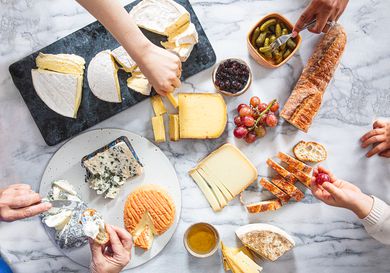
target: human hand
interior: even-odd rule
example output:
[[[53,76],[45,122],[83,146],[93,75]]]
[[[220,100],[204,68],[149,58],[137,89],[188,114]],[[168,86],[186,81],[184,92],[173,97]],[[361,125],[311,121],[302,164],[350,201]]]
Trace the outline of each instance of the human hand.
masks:
[[[106,246],[100,245],[91,239],[90,240],[90,245],[92,256],[90,267],[91,273],[119,273],[129,262],[131,257],[132,239],[129,233],[125,230],[121,228],[109,225],[106,225],[106,229],[110,237],[110,240]]]
[[[381,156],[385,157],[390,158],[390,122],[379,121],[375,121],[373,125],[373,129],[360,138],[362,143],[360,147],[365,148],[372,144],[373,148],[365,156],[370,157],[378,153]]]
[[[26,184],[15,184],[11,185],[4,189],[0,189],[0,221],[11,222],[17,220],[34,216],[46,211],[51,208],[51,203],[41,203],[41,198],[39,194],[31,190],[31,186]]]
[[[337,179],[331,172],[320,166],[314,169],[311,184],[311,190],[314,196],[325,203],[332,206],[345,208],[351,210],[361,219],[365,217],[369,214],[373,204],[373,198],[361,192],[361,190],[353,184],[343,180]],[[319,173],[324,173],[328,174],[331,180],[330,182],[325,182],[321,185],[319,185],[315,182],[316,178]]]
[[[309,5],[302,14],[294,26],[293,33],[299,33],[302,29],[302,28],[313,20],[317,19],[316,25],[308,30],[315,33],[327,32],[328,29],[327,24],[328,22],[337,21],[344,11],[348,3],[348,0],[312,0]]]
[[[147,78],[151,84],[158,94],[165,96],[170,92],[172,92],[181,85],[180,79],[181,73],[181,62],[179,57],[165,49],[159,47],[155,45],[150,43],[150,45],[146,47],[142,55],[141,62],[138,64],[142,72]]]

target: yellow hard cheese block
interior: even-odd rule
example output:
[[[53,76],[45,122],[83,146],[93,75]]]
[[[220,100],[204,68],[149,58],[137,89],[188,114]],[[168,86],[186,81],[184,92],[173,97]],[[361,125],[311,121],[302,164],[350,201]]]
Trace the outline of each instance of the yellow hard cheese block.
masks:
[[[160,95],[156,95],[152,97],[151,96],[151,100],[152,106],[156,116],[158,116],[167,113],[167,111],[163,103],[162,99]]]
[[[237,252],[236,254],[236,249],[227,247],[221,241],[221,248],[223,257],[226,262],[228,266],[228,269],[232,270],[233,273],[257,273],[263,270],[262,269],[259,265],[258,265],[247,255],[242,251]]]
[[[244,246],[243,246],[239,248],[230,248],[231,252],[235,255],[239,253],[240,252],[242,252],[251,259],[254,260],[253,255],[250,251],[249,249]],[[223,260],[224,270],[226,271],[230,270],[230,268],[227,262],[225,257],[223,255]]]
[[[220,137],[224,131],[227,121],[227,111],[225,102],[223,98],[220,94],[200,93],[179,93],[179,124],[180,138],[193,139],[211,139]]]
[[[175,109],[176,108],[179,106],[178,101],[174,95],[172,93],[168,93],[166,97],[167,97],[169,101]]]
[[[152,125],[154,134],[155,142],[159,143],[161,142],[165,142],[166,140],[165,135],[164,120],[162,115],[157,116],[153,117],[152,118]]]
[[[171,114],[170,116],[169,114],[169,130],[170,140],[175,141],[179,140],[179,117],[180,116]]]

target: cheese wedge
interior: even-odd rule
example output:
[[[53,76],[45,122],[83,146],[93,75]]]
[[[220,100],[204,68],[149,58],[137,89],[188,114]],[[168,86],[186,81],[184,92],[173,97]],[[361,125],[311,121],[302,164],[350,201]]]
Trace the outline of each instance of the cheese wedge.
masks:
[[[193,44],[191,45],[197,44],[199,40],[195,25],[191,22],[184,30],[176,35],[172,36],[172,35],[168,37],[168,42],[171,43],[175,44],[177,46],[189,44]]]
[[[230,248],[231,253],[235,255],[239,253],[240,252],[242,252],[251,259],[253,260],[254,258],[251,252],[244,246],[243,246],[239,248]],[[227,262],[225,257],[222,254],[223,260],[223,264],[225,272],[226,271],[230,270],[230,268]]]
[[[220,190],[216,185],[215,183],[211,182],[210,181],[208,176],[201,169],[197,169],[198,172],[207,184],[209,186],[216,197],[221,208],[223,208],[227,205],[227,201],[226,199]]]
[[[142,217],[132,234],[134,242],[135,245],[145,250],[146,250],[150,249],[153,243],[155,231],[154,230],[153,222],[149,213],[147,211]]]
[[[153,117],[152,118],[152,125],[154,134],[154,138],[156,143],[164,142],[166,141],[165,134],[165,130],[163,116],[161,115]]]
[[[179,122],[180,138],[206,139],[217,138],[221,136],[225,129],[227,121],[227,110],[225,102],[223,98],[220,94],[200,93],[179,93]]]
[[[190,14],[185,8],[174,1],[170,0],[143,0],[133,8],[130,12],[130,14],[133,18],[138,26],[140,27],[161,35],[170,36],[178,32],[176,31],[190,22]]]
[[[169,115],[169,130],[170,140],[175,141],[179,140],[179,116],[177,115]]]
[[[216,177],[214,175],[208,168],[207,166],[203,165],[197,169],[202,176],[210,183],[215,184],[222,193],[224,197],[228,202],[232,200],[234,197],[229,191],[223,183]]]
[[[131,73],[137,66],[136,62],[135,62],[127,52],[122,46],[120,46],[112,51],[111,53],[114,58],[120,65],[125,71]]]
[[[201,190],[208,201],[210,205],[214,211],[219,211],[221,210],[221,206],[220,206],[218,201],[215,195],[210,188],[207,183],[196,170],[191,170],[189,173],[189,174]]]
[[[177,46],[173,43],[165,42],[161,42],[161,45],[169,51],[175,54],[180,58],[181,62],[186,62],[190,55],[194,47],[194,44],[184,44]]]
[[[172,93],[168,93],[166,97],[167,97],[167,98],[174,108],[177,108],[179,106],[178,101],[178,100]]]
[[[89,86],[93,94],[100,99],[104,101],[115,103],[121,103],[122,99],[117,72],[117,69],[110,50],[106,50],[98,53],[91,61],[88,67],[87,75],[88,81]]]
[[[59,73],[40,69],[31,70],[33,86],[38,95],[49,108],[57,113],[66,117],[76,118],[78,109],[80,105],[82,93],[83,76],[81,75]]]
[[[229,269],[234,273],[257,273],[262,271],[262,267],[261,267],[254,262],[251,258],[242,251],[240,251],[236,253],[234,248],[226,247],[221,241],[221,249],[223,257],[227,264]]]
[[[44,223],[49,227],[55,228],[55,230],[59,231],[63,229],[65,226],[70,220],[72,215],[72,211],[70,210],[63,210],[58,213],[59,214],[50,215],[44,218]]]
[[[152,106],[156,116],[158,116],[167,113],[167,111],[163,103],[162,99],[160,95],[156,95],[152,97],[151,96],[151,100]]]
[[[49,54],[39,53],[36,59],[36,64],[39,69],[44,69],[56,72],[68,74],[72,74],[83,75],[85,67],[85,59],[77,55],[71,54]]]
[[[131,77],[127,79],[127,86],[131,89],[146,96],[149,96],[151,92],[152,87],[147,78],[142,74],[132,73],[132,75]]]

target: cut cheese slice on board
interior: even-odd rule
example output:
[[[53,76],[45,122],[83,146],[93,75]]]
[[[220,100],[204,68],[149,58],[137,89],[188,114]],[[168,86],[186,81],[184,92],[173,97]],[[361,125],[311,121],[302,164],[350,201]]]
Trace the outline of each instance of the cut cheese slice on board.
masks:
[[[178,35],[168,37],[168,42],[173,43],[177,46],[188,44],[192,44],[193,45],[197,43],[198,43],[198,33],[197,33],[195,25],[192,23],[190,23],[184,30],[183,32],[176,34]]]
[[[200,93],[179,93],[179,122],[180,138],[206,139],[211,138],[217,138],[221,136],[225,129],[227,121],[227,111],[225,102],[223,98],[220,94]]]
[[[174,114],[170,114],[169,117],[169,132],[170,140],[175,141],[179,140],[179,116]]]
[[[251,258],[242,251],[238,251],[237,253],[235,248],[231,248],[226,246],[221,241],[221,249],[224,260],[227,264],[227,268],[231,270],[234,273],[257,273],[261,271],[262,271],[262,267],[261,267],[254,262]]]
[[[136,63],[122,46],[120,46],[112,51],[112,53],[111,53],[114,58],[121,66],[125,71],[130,73],[131,72],[137,67],[137,64]]]
[[[201,175],[204,180],[208,185],[209,186],[216,197],[219,203],[221,208],[223,208],[227,205],[227,201],[226,199],[220,190],[217,186],[217,185],[212,182],[213,181],[208,180],[208,177],[205,177],[204,174],[206,174],[199,169],[196,171]]]
[[[138,26],[145,29],[158,34],[169,36],[177,32],[178,28],[179,29],[190,22],[190,14],[185,8],[174,1],[170,0],[143,0],[133,8],[130,12],[130,14],[133,18]]]
[[[122,101],[121,94],[117,72],[117,69],[110,50],[106,50],[98,53],[91,61],[88,67],[87,75],[88,81],[89,86],[93,94],[100,99],[104,101],[116,103],[121,103]]]
[[[212,183],[216,185],[222,193],[227,201],[229,202],[230,201],[234,198],[227,188],[223,185],[219,179],[215,177],[213,173],[205,166],[204,165],[201,167],[197,168],[198,172],[210,183]]]
[[[146,96],[149,96],[151,92],[152,87],[147,78],[142,74],[133,73],[131,77],[127,79],[127,86],[131,89]]]
[[[76,118],[78,109],[81,101],[82,91],[83,77],[82,75],[66,74],[60,73],[39,69],[33,69],[31,72],[33,85],[38,95],[49,108],[57,113],[66,117]]]
[[[254,258],[251,252],[244,246],[237,248],[230,248],[231,253],[235,255],[239,253],[239,252],[243,252],[246,255],[251,259],[253,260]],[[222,254],[223,258],[223,263],[225,271],[226,271],[230,270],[229,265],[226,260],[226,259]]]
[[[189,173],[192,178],[201,190],[208,201],[210,205],[214,211],[219,211],[221,210],[221,206],[220,206],[218,201],[215,195],[212,191],[211,189],[205,181],[201,176],[196,170],[193,170],[189,172]]]
[[[36,64],[38,68],[52,71],[62,73],[83,75],[85,67],[85,59],[77,55],[71,54],[49,54],[39,53],[36,59]]]

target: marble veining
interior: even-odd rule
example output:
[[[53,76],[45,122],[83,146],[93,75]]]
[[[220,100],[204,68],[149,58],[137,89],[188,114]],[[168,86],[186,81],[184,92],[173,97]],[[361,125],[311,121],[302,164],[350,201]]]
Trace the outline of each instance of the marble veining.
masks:
[[[250,159],[256,166],[261,176],[269,176],[270,172],[265,163],[266,158],[273,156],[279,151],[288,152],[296,142],[303,139],[319,141],[327,147],[329,158],[323,165],[331,169],[339,176],[356,184],[364,191],[390,202],[390,160],[377,157],[366,159],[358,141],[359,137],[369,129],[373,120],[379,117],[390,118],[390,47],[390,35],[387,29],[390,24],[390,6],[387,1],[372,0],[368,1],[360,0],[351,1],[340,21],[347,31],[348,43],[339,67],[325,94],[323,105],[308,134],[299,132],[283,121],[264,138],[251,145],[234,139],[232,133],[232,120],[238,103],[247,102],[254,93],[267,102],[276,97],[284,104],[319,37],[309,33],[303,33],[303,42],[299,51],[287,64],[276,70],[266,69],[256,64],[248,55],[245,40],[247,32],[258,19],[267,13],[278,11],[294,22],[308,1],[294,0],[261,1],[257,0],[240,1],[236,0],[191,0],[192,4],[217,55],[217,61],[232,56],[244,59],[250,64],[254,78],[253,84],[247,93],[237,98],[227,98],[229,121],[227,130],[220,139],[212,141],[188,141],[172,142],[159,145],[175,167],[181,184],[183,204],[181,220],[173,238],[161,255],[133,271],[138,272],[223,272],[220,254],[201,260],[189,257],[182,244],[182,235],[190,223],[201,221],[211,222],[216,226],[227,245],[238,244],[234,232],[237,227],[248,223],[261,222],[274,224],[284,229],[293,236],[298,245],[293,250],[276,262],[261,262],[265,272],[328,272],[337,273],[350,272],[365,273],[370,272],[381,273],[390,272],[390,247],[381,245],[369,237],[354,215],[342,209],[329,207],[320,203],[307,191],[303,202],[289,204],[278,211],[249,216],[236,198],[220,213],[214,213],[197,187],[187,175],[187,171],[208,153],[226,141],[234,142]],[[15,61],[92,22],[93,18],[74,1],[64,0],[51,1],[35,0],[1,0],[0,5],[0,157],[0,186],[18,182],[30,183],[37,191],[41,176],[49,159],[61,144],[51,147],[45,144],[22,98],[10,78],[7,67]],[[89,272],[62,255],[60,251],[50,242],[38,218],[11,223],[0,223],[0,254],[11,263],[15,273],[34,272]],[[150,124],[152,112],[149,102],[144,101],[99,124],[93,128],[123,128],[152,139],[153,135]],[[213,92],[211,68],[186,80],[179,91],[193,92],[198,91]],[[259,191],[259,187],[252,185],[250,191]],[[270,197],[264,191],[260,198]],[[380,44],[376,43],[378,36],[383,40]]]

